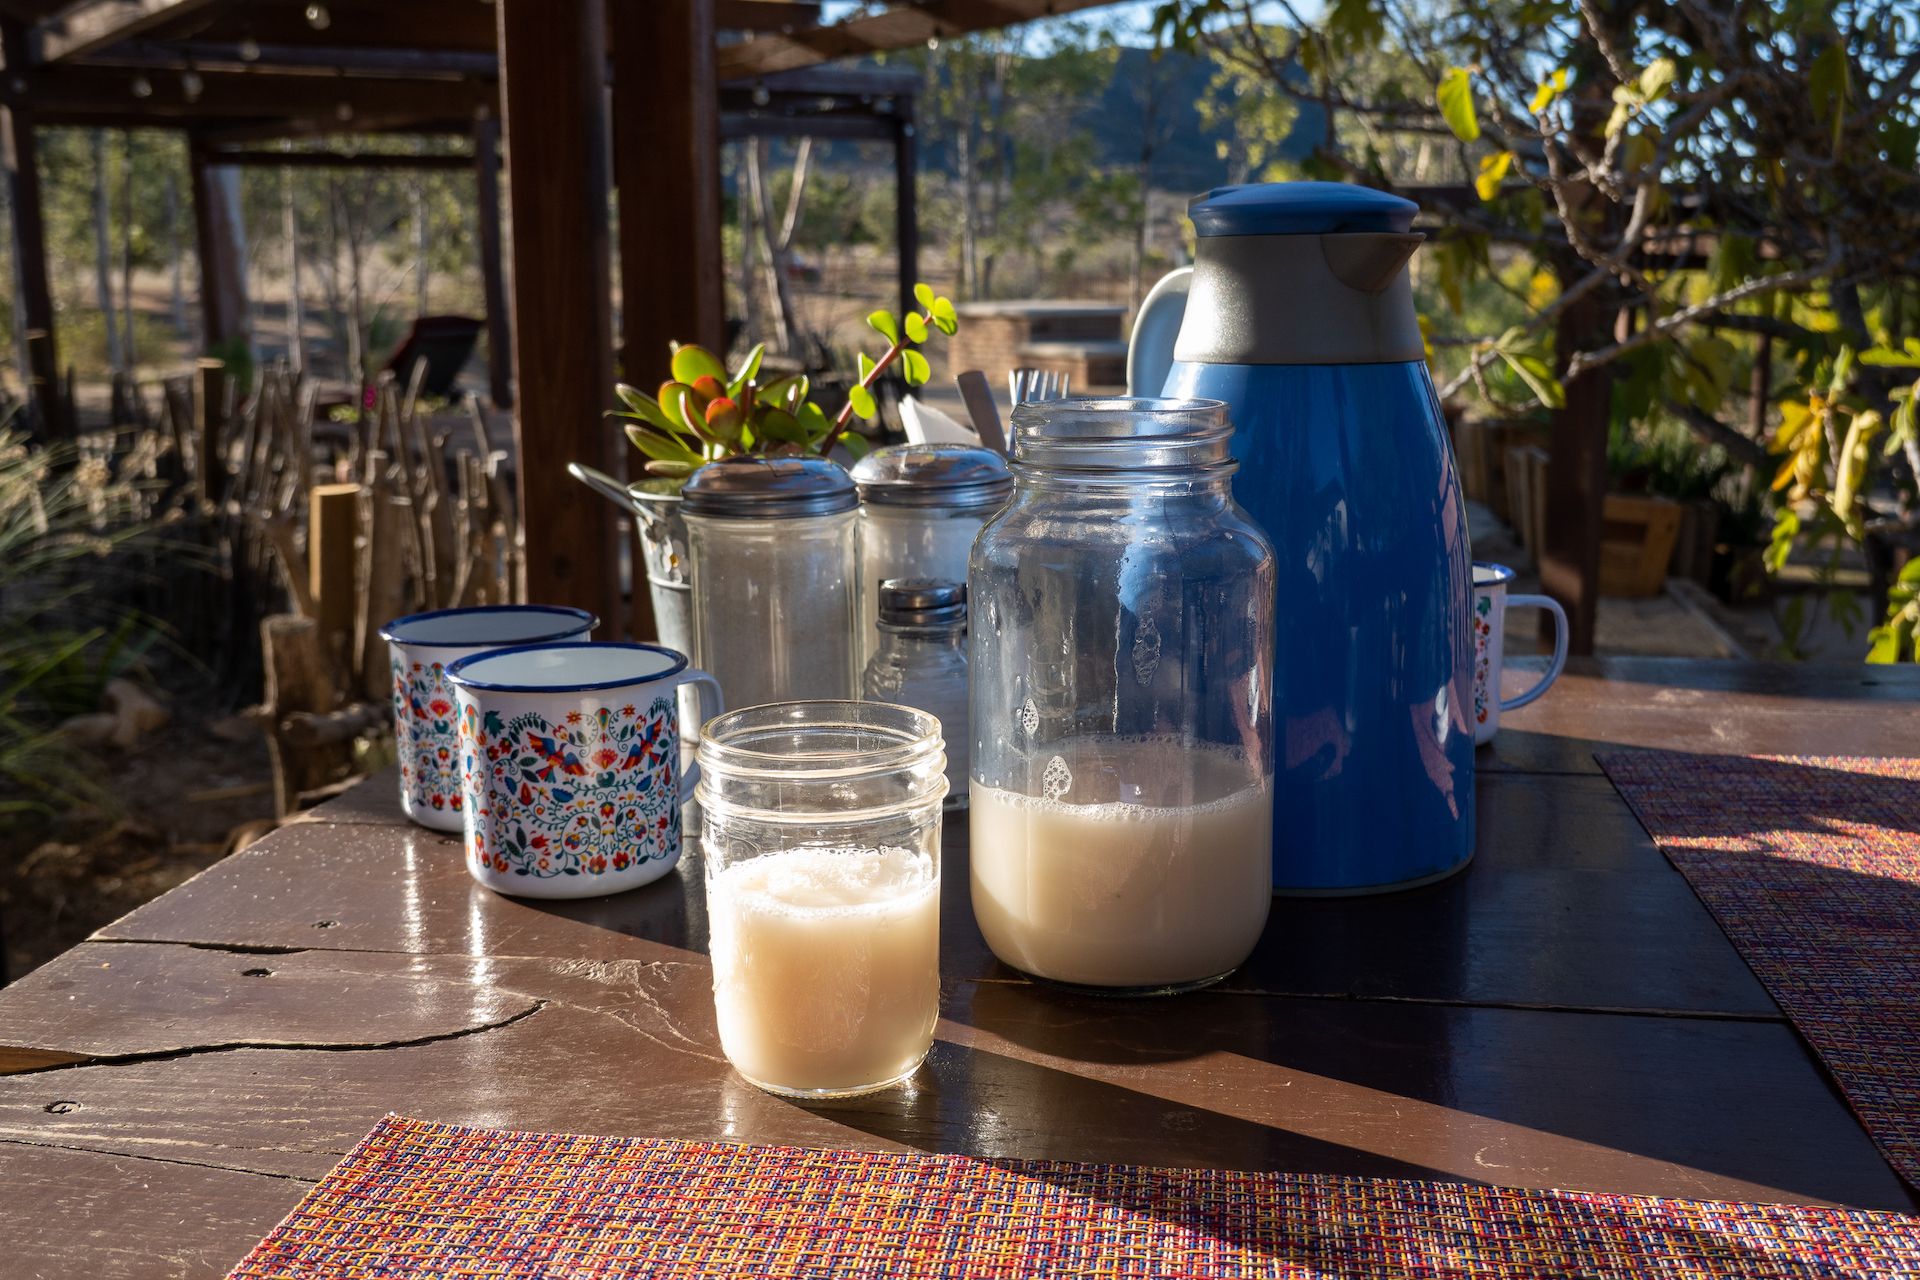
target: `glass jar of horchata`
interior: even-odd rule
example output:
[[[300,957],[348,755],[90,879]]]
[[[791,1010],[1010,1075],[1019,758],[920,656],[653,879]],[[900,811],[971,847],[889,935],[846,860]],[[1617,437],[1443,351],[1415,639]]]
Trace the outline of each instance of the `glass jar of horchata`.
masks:
[[[699,748],[702,837],[717,1020],[723,1051],[740,1075],[768,1091],[798,1097],[842,1096],[876,1090],[910,1076],[930,1049],[939,1003],[938,938],[941,803],[947,787],[938,721],[926,712],[879,702],[813,701],[746,708],[708,721]]]
[[[892,445],[872,451],[850,469],[860,497],[857,662],[863,672],[879,645],[878,618],[879,583],[888,579],[917,579],[965,582],[970,548],[983,523],[1006,503],[1013,484],[1005,460],[994,450],[954,443]]]
[[[1027,403],[1013,413],[1013,500],[981,531],[970,568],[972,764],[970,866],[974,916],[996,956],[1028,974],[1064,983],[1145,993],[1185,990],[1220,979],[1249,956],[1267,919],[1271,871],[1271,676],[1276,572],[1272,547],[1231,498],[1230,428],[1224,404],[1201,400],[1107,399]]]
[[[719,679],[730,704],[739,707],[805,698],[844,699],[858,696],[853,652],[856,489],[846,472],[834,462],[818,457],[737,457],[707,464],[694,473],[682,490],[681,514],[687,527],[691,568],[694,661]]]

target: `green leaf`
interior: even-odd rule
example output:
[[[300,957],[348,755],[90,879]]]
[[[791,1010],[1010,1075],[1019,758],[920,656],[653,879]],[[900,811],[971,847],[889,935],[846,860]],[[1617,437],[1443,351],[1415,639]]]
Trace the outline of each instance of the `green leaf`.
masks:
[[[1526,385],[1534,396],[1543,406],[1554,409],[1563,408],[1565,403],[1564,390],[1546,361],[1539,356],[1500,351],[1501,358]]]
[[[931,312],[936,322],[946,321],[941,327],[943,332],[950,334],[957,328],[957,312],[953,303],[949,298],[943,296],[936,298],[931,308]]]
[[[860,352],[857,357],[858,371],[858,380],[863,383],[867,382],[876,367],[875,361],[864,352]]]
[[[727,375],[724,365],[711,352],[696,344],[684,344],[677,347],[672,355],[671,370],[674,381],[690,385],[703,376],[709,376],[724,383]]]
[[[915,343],[924,343],[928,337],[928,329],[925,319],[919,314],[913,313],[907,315],[904,320],[904,326],[907,337]]]
[[[657,401],[629,384],[621,383],[616,385],[616,394],[629,411],[627,415],[638,419],[662,430],[671,432],[679,430],[670,420]]]
[[[1836,141],[1841,124],[1842,107],[1850,95],[1849,68],[1844,45],[1837,41],[1827,45],[1814,60],[1808,72],[1809,95],[1816,119],[1824,122],[1831,116],[1835,118]]]
[[[899,339],[899,328],[897,320],[890,312],[883,310],[876,310],[867,317],[868,325],[892,343],[897,343]]]
[[[909,386],[923,386],[930,380],[932,375],[930,365],[926,357],[918,350],[909,349],[902,351],[901,362],[903,375]]]
[[[1642,70],[1638,84],[1639,93],[1644,102],[1653,102],[1665,95],[1677,76],[1678,69],[1676,61],[1669,57],[1662,57],[1655,60]]]
[[[850,457],[856,461],[862,458],[870,451],[872,446],[866,438],[856,433],[849,432],[842,435],[839,442],[847,451]]]
[[[741,366],[727,383],[726,395],[730,398],[738,400],[746,385],[756,377],[761,366],[765,350],[765,343],[755,345],[748,353]]]
[[[916,283],[913,290],[914,297],[918,305],[924,310],[930,310],[935,304],[935,293],[926,283]]]
[[[1904,586],[1920,588],[1920,555],[1915,555],[1908,559],[1897,577],[1897,582]]]
[[[703,459],[677,438],[659,433],[637,424],[629,424],[626,429],[629,440],[649,459],[657,461],[683,461],[697,463]]]
[[[1633,112],[1633,104],[1626,102],[1617,102],[1612,111],[1604,127],[1604,136],[1610,138],[1618,134],[1631,120]]]
[[[848,398],[853,407],[855,414],[863,420],[872,420],[878,412],[878,407],[872,394],[867,388],[857,385],[849,389]]]
[[[803,430],[809,440],[816,440],[832,431],[833,421],[814,403],[808,401],[801,404],[795,415]]]
[[[1494,199],[1515,158],[1511,151],[1503,151],[1497,154],[1482,157],[1479,166],[1479,172],[1474,185],[1480,199],[1485,203]]]
[[[795,416],[783,410],[770,410],[759,418],[757,424],[759,432],[763,437],[785,443],[805,444],[809,438],[808,433]]]
[[[957,332],[958,325],[956,318],[936,314],[933,321],[936,328],[944,335],[951,336]]]
[[[661,477],[683,478],[690,475],[700,466],[698,462],[690,463],[677,461],[658,460],[648,462],[645,469],[648,474]]]
[[[1463,67],[1449,67],[1436,87],[1436,96],[1443,118],[1460,141],[1471,142],[1479,138],[1480,130],[1473,101],[1470,73]]]

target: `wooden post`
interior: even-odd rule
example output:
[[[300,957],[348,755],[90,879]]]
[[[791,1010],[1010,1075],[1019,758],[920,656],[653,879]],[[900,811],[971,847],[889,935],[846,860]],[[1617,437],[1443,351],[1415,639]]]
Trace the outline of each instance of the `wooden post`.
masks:
[[[895,132],[894,137],[896,192],[896,235],[901,315],[905,316],[917,307],[912,290],[919,277],[918,261],[919,245],[917,218],[917,147],[912,96],[903,95],[895,99]]]
[[[621,289],[620,371],[625,380],[651,388],[665,376],[670,342],[690,340],[720,351],[725,339],[716,37],[713,0],[683,0],[669,4],[636,4],[613,0],[608,7],[616,58],[613,91],[615,180],[618,185]],[[635,548],[628,624],[634,636],[652,638],[658,635],[643,563]],[[619,477],[628,473],[623,442],[612,465],[602,468]],[[655,67],[674,65],[673,77],[658,75]]]
[[[617,512],[609,503],[586,500],[564,468],[573,459],[598,467],[619,466],[618,435],[603,416],[612,399],[604,6],[596,0],[498,0],[498,39],[512,234],[510,285],[514,340],[518,508],[525,539],[525,580],[529,601],[588,608],[605,621],[610,639],[628,631],[618,584]],[[646,254],[662,261],[684,255],[687,246],[662,242],[647,245]],[[683,66],[672,77],[650,77],[677,96],[689,92]],[[674,188],[670,164],[649,185],[652,196]],[[667,51],[657,49],[639,60],[650,66],[666,66]],[[664,205],[691,199],[684,189],[648,204]],[[620,6],[650,11],[680,6]]]
[[[205,350],[226,352],[234,343],[249,345],[244,236],[232,170],[216,165],[210,153],[198,139],[190,139],[189,155],[198,253],[200,262],[202,318]]]
[[[1562,604],[1569,618],[1569,651],[1574,654],[1592,654],[1599,596],[1599,564],[1604,502],[1607,485],[1606,456],[1612,389],[1611,368],[1604,366],[1567,382],[1565,406],[1554,414],[1545,523],[1539,557],[1543,590]],[[1558,350],[1568,353],[1601,344],[1612,330],[1613,316],[1604,302],[1590,293],[1563,311],[1558,328]]]
[[[49,286],[37,142],[31,113],[12,101],[16,90],[10,85],[0,95],[0,168],[4,169],[14,233],[13,252],[15,279],[24,331],[17,336],[23,344],[34,430],[45,440],[71,439],[76,428],[69,403],[62,394],[52,298]],[[9,78],[24,63],[25,34],[23,25],[13,20],[0,21],[0,45]]]
[[[499,185],[499,152],[500,130],[498,120],[490,116],[476,123],[472,132],[477,199],[477,218],[480,262],[484,287],[488,342],[490,396],[496,408],[512,408],[512,332],[502,254]]]
[[[338,671],[349,672],[354,668],[352,645],[356,621],[356,535],[358,531],[361,485],[343,483],[315,486],[310,493],[308,535],[309,592],[313,600],[322,646]]]

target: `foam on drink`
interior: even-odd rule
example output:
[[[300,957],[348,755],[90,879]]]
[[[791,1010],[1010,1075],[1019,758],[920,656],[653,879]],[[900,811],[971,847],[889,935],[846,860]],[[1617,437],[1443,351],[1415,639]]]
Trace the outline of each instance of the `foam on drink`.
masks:
[[[1157,738],[1066,741],[1054,747],[1073,781],[1057,799],[1033,797],[973,782],[971,793],[971,888],[975,919],[996,956],[1025,972],[1062,982],[1112,987],[1177,986],[1222,976],[1246,960],[1264,927],[1271,895],[1271,793],[1265,782],[1249,784],[1247,761],[1235,751]]]
[[[779,1091],[803,1093],[858,1091],[892,1081],[912,1070],[928,1051],[938,1013],[938,879],[928,854],[900,848],[858,850],[802,848],[739,861],[709,878],[710,947],[721,1041],[728,1060],[754,1083]]]

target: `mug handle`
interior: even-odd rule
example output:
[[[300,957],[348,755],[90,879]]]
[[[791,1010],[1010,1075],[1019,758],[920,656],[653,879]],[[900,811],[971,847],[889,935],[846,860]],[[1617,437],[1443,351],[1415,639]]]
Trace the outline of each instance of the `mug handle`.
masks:
[[[1514,698],[1501,700],[1500,707],[1502,713],[1525,706],[1541,697],[1561,675],[1567,660],[1569,625],[1562,606],[1553,598],[1543,595],[1510,595],[1505,606],[1509,609],[1531,607],[1546,609],[1555,618],[1554,647],[1552,659],[1546,674],[1531,688]]]
[[[681,685],[692,684],[698,687],[698,695],[702,710],[700,719],[702,724],[723,712],[725,708],[721,688],[716,678],[702,670],[690,668],[681,672],[672,683],[676,692]],[[697,760],[688,765],[681,775],[679,799],[683,805],[690,800],[701,775]],[[682,739],[686,737],[683,726]]]

